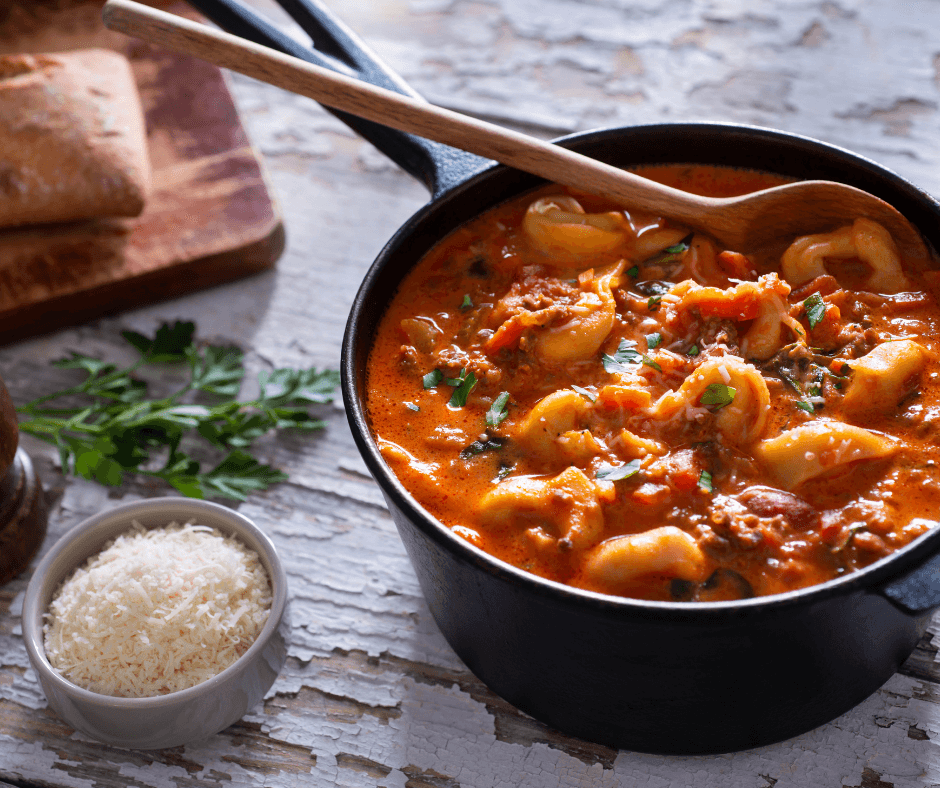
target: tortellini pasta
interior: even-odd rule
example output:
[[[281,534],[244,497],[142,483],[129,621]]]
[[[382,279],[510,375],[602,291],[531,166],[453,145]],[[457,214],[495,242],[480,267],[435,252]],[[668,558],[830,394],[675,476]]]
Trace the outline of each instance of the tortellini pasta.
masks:
[[[814,421],[784,432],[777,436],[760,442],[755,448],[755,453],[765,464],[773,477],[784,489],[793,490],[808,480],[847,466],[858,461],[882,458],[892,454],[900,447],[897,441],[860,427],[836,421]]]
[[[755,367],[731,356],[706,360],[676,390],[664,394],[650,409],[651,417],[658,420],[670,419],[691,407],[702,407],[702,397],[710,387],[719,386],[734,390],[726,395],[731,399],[717,411],[714,417],[719,430],[725,438],[734,443],[747,445],[762,435],[767,422],[770,399],[769,391],[763,377]]]
[[[619,282],[619,278],[626,262],[622,260],[617,263],[593,274],[585,286],[583,295],[570,310],[570,319],[562,325],[549,328],[539,333],[536,346],[539,358],[551,363],[564,363],[592,356],[611,332],[616,318],[616,305],[612,290]]]
[[[622,245],[628,236],[632,237],[632,228],[623,213],[614,211],[596,214],[587,214],[575,198],[567,196],[554,196],[534,201],[528,208],[522,225],[526,235],[538,250],[558,260],[560,264],[575,267],[582,265],[595,254],[612,250]]]
[[[692,581],[702,581],[707,577],[709,563],[696,541],[690,534],[674,526],[664,526],[640,533],[615,537],[603,542],[591,550],[585,560],[583,577],[586,585],[615,592],[618,587],[646,574],[661,573]]]
[[[584,550],[599,540],[603,527],[603,513],[597,498],[596,488],[580,469],[570,467],[550,479],[523,477],[508,479],[495,487],[478,502],[477,509],[483,521],[492,525],[526,525],[541,532],[551,541],[563,541],[568,549]]]
[[[536,404],[514,432],[514,438],[529,452],[534,456],[549,460],[564,451],[564,443],[578,442],[577,436],[583,435],[580,423],[589,410],[589,403],[580,395],[572,390],[560,390],[549,395]]]
[[[886,293],[897,293],[909,287],[909,282],[902,269],[901,260],[897,247],[890,235],[880,224],[867,219],[857,219],[852,225],[829,233],[802,237],[792,244],[783,255],[781,266],[784,279],[793,285],[800,285],[827,273],[825,259],[857,258],[868,264],[871,270],[864,287],[875,292]]]
[[[912,340],[898,340],[880,344],[861,358],[846,362],[852,373],[842,405],[852,419],[873,411],[887,413],[895,409],[902,398],[914,388],[927,362],[927,350]]]

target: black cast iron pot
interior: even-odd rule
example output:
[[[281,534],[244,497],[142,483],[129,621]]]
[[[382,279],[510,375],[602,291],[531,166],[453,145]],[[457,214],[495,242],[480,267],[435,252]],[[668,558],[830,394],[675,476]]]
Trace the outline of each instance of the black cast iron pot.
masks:
[[[351,429],[364,459],[383,492],[437,624],[456,653],[484,683],[515,706],[563,732],[617,748],[666,753],[710,753],[744,749],[792,737],[837,717],[867,697],[896,672],[923,634],[931,612],[940,604],[940,528],[860,572],[805,590],[736,602],[700,603],[643,602],[590,593],[537,578],[487,555],[436,522],[400,484],[378,452],[365,409],[367,360],[376,327],[405,274],[441,237],[482,211],[541,183],[538,179],[344,115],[348,123],[430,187],[434,199],[395,234],[370,269],[352,306],[343,347],[342,384]],[[935,248],[940,248],[940,203],[897,175],[847,151],[806,138],[767,129],[717,124],[667,124],[601,130],[564,138],[558,143],[618,166],[670,163],[718,164],[763,170],[798,178],[842,181],[878,195],[907,215]],[[413,95],[323,8],[300,0],[282,1],[311,35],[319,51],[304,49],[225,0],[193,2],[231,32]]]

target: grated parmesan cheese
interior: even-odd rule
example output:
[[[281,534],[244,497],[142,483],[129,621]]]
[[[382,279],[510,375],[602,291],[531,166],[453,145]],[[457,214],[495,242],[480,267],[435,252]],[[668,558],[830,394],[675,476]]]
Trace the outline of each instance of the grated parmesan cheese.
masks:
[[[166,527],[147,530],[135,522],[133,528],[107,545],[103,551],[91,558],[62,584],[50,604],[44,627],[45,652],[51,664],[68,680],[88,690],[118,697],[152,697],[185,689],[209,679],[236,661],[256,639],[269,615],[272,599],[270,582],[257,554],[234,539],[206,526],[172,523]]]

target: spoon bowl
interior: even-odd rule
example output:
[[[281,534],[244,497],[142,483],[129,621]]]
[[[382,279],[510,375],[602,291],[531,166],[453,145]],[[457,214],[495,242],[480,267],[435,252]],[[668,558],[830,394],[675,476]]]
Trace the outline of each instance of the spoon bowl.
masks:
[[[198,23],[127,0],[108,0],[102,13],[106,27],[196,57],[315,100],[325,106],[484,157],[557,183],[604,197],[628,208],[639,207],[704,231],[732,249],[745,252],[786,236],[824,231],[865,217],[882,224],[909,255],[926,256],[927,248],[919,233],[901,213],[879,198],[851,186],[827,181],[799,182],[731,198],[707,198],[665,186],[556,145],[421,101],[344,75]]]

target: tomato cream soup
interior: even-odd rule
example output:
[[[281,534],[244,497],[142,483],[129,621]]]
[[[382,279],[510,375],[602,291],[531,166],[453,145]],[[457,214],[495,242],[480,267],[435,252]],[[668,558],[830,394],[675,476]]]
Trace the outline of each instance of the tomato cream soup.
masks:
[[[925,260],[905,259],[884,227],[863,218],[823,234],[783,239],[776,249],[728,250],[709,237],[663,219],[552,186],[491,209],[445,238],[408,274],[382,321],[368,367],[368,415],[384,459],[421,505],[455,534],[504,561],[545,578],[604,593],[653,600],[723,600],[778,593],[834,579],[882,558],[931,528],[940,505],[937,271]],[[645,169],[642,174],[700,194],[730,195],[778,184],[776,177],[718,168],[673,166]]]

